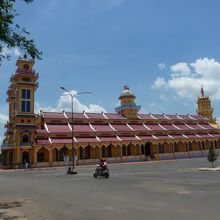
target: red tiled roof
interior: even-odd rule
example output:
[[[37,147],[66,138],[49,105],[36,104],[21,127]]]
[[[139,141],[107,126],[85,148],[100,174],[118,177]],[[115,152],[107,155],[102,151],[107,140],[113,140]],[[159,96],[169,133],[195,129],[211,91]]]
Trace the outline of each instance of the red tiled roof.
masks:
[[[212,136],[216,137],[220,137],[220,133],[211,133]]]
[[[167,139],[172,139],[170,136],[166,135],[155,135],[156,137],[162,140]]]
[[[173,115],[167,114],[165,115],[171,119],[180,120],[181,120],[177,115]]]
[[[145,135],[139,136],[138,134],[138,138],[139,137],[143,140],[156,140],[156,138],[155,138],[151,135]]]
[[[184,119],[188,119],[193,120],[192,117],[191,119],[189,115],[177,115],[180,117]]]
[[[201,127],[197,124],[186,124],[189,126],[194,129],[199,130],[203,130],[205,129]]]
[[[91,119],[104,120],[102,119],[106,120],[106,119],[103,115],[102,113],[86,113],[87,116]]]
[[[115,136],[116,137],[100,137],[101,141],[106,142],[115,142],[120,140]]]
[[[195,134],[183,134],[189,138],[200,138]]]
[[[199,125],[207,129],[212,129],[210,130],[214,129],[218,129],[216,128],[210,124],[202,124],[200,123]]]
[[[145,120],[157,120],[153,118],[153,116],[152,118],[150,114],[139,114],[138,117]]]
[[[134,129],[134,130],[139,131],[150,131],[148,129],[141,124],[130,124],[128,125]]]
[[[77,143],[90,143],[99,142],[94,136],[93,138],[91,137],[88,138],[84,137],[86,138],[82,137],[84,138],[80,137],[78,138],[77,139]]]
[[[124,120],[127,119],[122,116],[118,114],[109,113],[105,113],[105,117],[106,115],[108,119],[117,120]]]
[[[71,144],[72,143],[72,139],[70,138],[62,138],[58,139],[54,138],[55,139],[51,139],[52,143],[55,144]]]
[[[111,124],[113,128],[114,128],[118,131],[132,131],[132,129],[131,129],[125,124]]]
[[[88,125],[90,124],[84,124],[80,125],[75,125],[73,126],[74,132],[94,132],[90,126]]]
[[[65,117],[63,113],[55,112],[42,112],[43,117],[47,119],[65,119]]]
[[[215,128],[204,119],[200,116],[188,115],[179,115],[188,121],[184,124],[183,120],[176,115],[140,114],[137,119],[129,119],[130,123],[126,125],[127,119],[118,114],[105,113],[104,115],[101,113],[74,113],[74,131],[79,138],[78,139],[79,143],[99,142],[99,140],[94,137],[96,132],[113,132],[114,135],[121,132],[128,133],[122,136],[123,141],[144,140],[157,140],[153,135],[148,135],[148,131],[150,131],[154,134],[166,131],[166,134],[175,133],[171,131],[177,131],[187,133],[185,137],[180,134],[170,134],[171,138],[167,135],[158,134],[157,138],[164,140],[172,138],[176,139],[193,138],[199,139],[200,138],[208,138],[212,136],[205,134],[199,134],[205,132],[215,132],[212,137],[220,138],[220,133],[216,134],[220,129]],[[38,139],[35,143],[42,144],[51,144],[49,140],[45,138],[49,135],[46,129],[47,127],[50,133],[62,134],[65,137],[59,136],[61,137],[52,138],[52,143],[68,144],[73,142],[67,136],[71,134],[71,128],[68,124],[60,121],[66,118],[65,113],[71,123],[71,113],[42,112],[42,117],[53,120],[57,124],[47,123],[45,129],[37,129],[36,132]],[[106,135],[100,138],[101,141],[114,141],[118,142],[121,140],[114,136],[107,137]],[[89,124],[91,119],[96,119],[101,121],[93,122],[92,123],[93,130]],[[88,133],[91,134],[85,137],[80,135],[77,135],[81,133],[82,134]],[[129,136],[135,132],[136,136]],[[159,121],[162,123],[167,123],[159,125]],[[167,117],[173,120],[175,124],[170,120]],[[126,120],[121,123],[120,120]],[[44,136],[44,140],[43,138],[39,136]],[[176,127],[180,128],[179,131]],[[201,136],[195,134],[197,133]],[[84,120],[84,122],[80,121]],[[88,136],[92,135],[92,137]]]
[[[134,136],[121,136],[119,137],[123,140],[121,141],[132,141],[139,140]]]
[[[50,144],[49,140],[47,139],[39,139],[35,141],[38,143],[36,144],[43,144],[41,145]]]
[[[79,119],[87,119],[85,115],[82,113],[73,113],[73,117],[74,120]],[[72,113],[68,112],[65,113],[68,118],[68,119],[72,119]]]
[[[43,129],[37,129],[36,132],[38,134],[48,134],[47,130]]]
[[[92,124],[92,127],[95,128],[96,132],[97,131],[103,132],[114,131],[108,124]]]
[[[181,134],[172,134],[169,136],[171,136],[175,139],[186,139],[188,137],[186,137]]]
[[[160,125],[170,131],[175,130],[180,130],[178,129],[174,126],[171,124],[162,124]]]
[[[170,120],[167,118],[162,114],[163,115],[159,114],[151,114],[152,116],[158,119],[166,120]]]
[[[164,129],[157,124],[147,124],[145,123],[146,126],[154,131],[163,131],[166,129]]]
[[[47,124],[48,129],[50,133],[66,133],[71,132],[71,131],[68,125],[67,124],[65,125],[62,124],[62,125]]]
[[[182,130],[193,130],[184,124],[176,124],[174,125]]]
[[[209,120],[199,115],[190,115],[191,117],[197,120],[202,120],[206,121]]]
[[[198,134],[200,137],[205,138],[210,138],[213,137],[207,134]]]

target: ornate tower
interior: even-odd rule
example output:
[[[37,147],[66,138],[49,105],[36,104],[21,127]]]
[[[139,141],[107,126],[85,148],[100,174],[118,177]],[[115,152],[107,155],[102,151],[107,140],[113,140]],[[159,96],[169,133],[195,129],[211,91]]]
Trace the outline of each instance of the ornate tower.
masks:
[[[204,90],[202,86],[201,88],[201,96],[198,97],[197,102],[198,107],[197,112],[198,115],[208,118],[211,123],[216,123],[212,116],[213,110],[213,108],[211,106],[211,102],[209,96],[207,96],[204,94]]]
[[[26,53],[23,58],[19,57],[16,63],[17,68],[16,73],[11,76],[10,81],[10,86],[8,87],[7,96],[8,96],[7,101],[9,104],[9,121],[5,127],[7,128],[6,135],[6,145],[4,149],[10,148],[12,155],[8,155],[9,159],[8,164],[18,164],[26,162],[30,162],[31,149],[33,142],[33,138],[34,132],[37,126],[37,118],[34,112],[34,93],[38,86],[37,79],[38,81],[38,74],[33,70],[34,60],[32,59],[28,59]]]
[[[137,118],[138,111],[140,110],[141,106],[137,106],[134,101],[136,97],[135,97],[131,91],[128,86],[124,86],[124,89],[121,94],[119,98],[120,102],[121,102],[121,106],[118,107],[114,110],[118,113],[127,118]]]

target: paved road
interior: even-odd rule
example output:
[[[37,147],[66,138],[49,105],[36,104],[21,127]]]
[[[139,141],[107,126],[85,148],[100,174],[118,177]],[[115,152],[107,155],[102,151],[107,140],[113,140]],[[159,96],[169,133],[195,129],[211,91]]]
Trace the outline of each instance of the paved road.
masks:
[[[29,219],[37,220],[42,219],[52,220],[71,219],[96,220],[103,219],[107,220],[112,219],[129,220],[140,219],[157,220],[155,219],[173,220],[198,219],[202,220],[213,219],[220,219],[219,203],[220,199],[220,172],[197,172],[197,167],[206,167],[209,165],[206,159],[196,159],[192,160],[165,161],[157,162],[149,162],[138,164],[118,164],[110,165],[111,174],[110,179],[94,179],[92,176],[94,166],[82,167],[78,167],[79,174],[73,176],[64,174],[64,168],[58,169],[10,172],[0,172],[0,198],[10,200],[22,200],[24,204],[21,209]]]

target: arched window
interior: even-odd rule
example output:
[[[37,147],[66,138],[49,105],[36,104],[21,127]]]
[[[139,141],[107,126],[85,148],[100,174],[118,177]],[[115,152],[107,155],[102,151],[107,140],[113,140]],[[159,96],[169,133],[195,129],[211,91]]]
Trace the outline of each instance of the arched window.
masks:
[[[215,141],[214,139],[214,145],[216,150],[218,148],[217,143],[216,139]]]
[[[22,161],[24,165],[26,162],[29,163],[29,153],[25,151],[22,153]]]
[[[174,151],[177,152],[178,152],[178,146],[176,142],[174,144]]]
[[[102,146],[102,157],[107,157],[107,153],[106,148],[105,146]]]
[[[54,149],[53,152],[53,161],[59,161],[59,154],[57,149]]]
[[[80,159],[84,159],[83,148],[81,146],[79,149],[80,157]]]
[[[122,156],[127,156],[127,154],[126,145],[123,145],[122,148]]]
[[[164,148],[162,144],[160,143],[159,142],[158,147],[159,153],[164,153]]]
[[[87,146],[84,150],[84,159],[90,159],[90,146]]]
[[[22,140],[23,143],[29,143],[29,139],[28,135],[23,135]]]
[[[141,154],[144,155],[145,155],[145,149],[144,145],[141,145]]]
[[[131,154],[131,147],[130,143],[127,147],[127,156],[130,156]]]
[[[59,152],[59,161],[64,161],[64,156],[68,155],[67,154],[67,150],[66,146],[65,146],[61,148]]]
[[[112,157],[112,145],[109,145],[107,148],[107,157]]]
[[[192,143],[190,142],[189,141],[188,146],[189,151],[192,151]]]

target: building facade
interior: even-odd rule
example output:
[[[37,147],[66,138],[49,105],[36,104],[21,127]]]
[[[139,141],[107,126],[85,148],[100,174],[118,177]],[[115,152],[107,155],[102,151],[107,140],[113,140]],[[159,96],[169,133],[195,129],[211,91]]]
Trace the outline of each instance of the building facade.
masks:
[[[58,112],[41,112],[38,115],[34,113],[34,96],[35,92],[38,87],[38,74],[33,70],[34,60],[25,58],[19,58],[16,64],[17,69],[15,74],[11,76],[10,85],[7,91],[9,107],[9,121],[6,125],[7,130],[3,147],[2,145],[3,166],[7,167],[20,166],[27,162],[33,166],[55,166],[65,164],[64,159],[67,154],[71,160],[73,155],[77,155],[77,164],[94,163],[101,158],[106,158],[111,162],[124,161],[156,160],[198,157],[203,157],[207,155],[208,150],[212,145],[217,151],[220,147],[220,131],[215,125],[212,116],[212,111],[210,100],[206,101],[209,104],[204,104],[204,98],[208,99],[201,90],[201,95],[198,99],[198,115],[144,114],[137,113],[141,107],[135,104],[135,97],[127,85],[125,86],[119,98],[121,105],[115,109],[117,113],[88,113],[84,112],[80,113]]]

